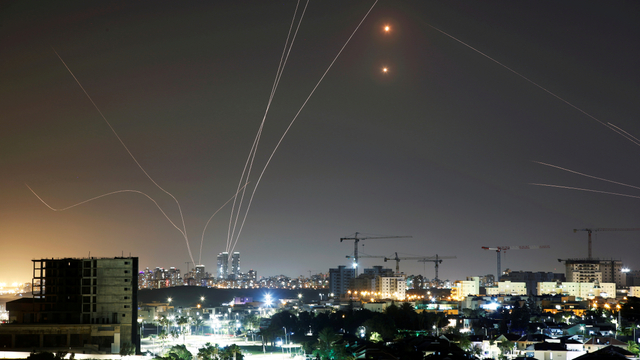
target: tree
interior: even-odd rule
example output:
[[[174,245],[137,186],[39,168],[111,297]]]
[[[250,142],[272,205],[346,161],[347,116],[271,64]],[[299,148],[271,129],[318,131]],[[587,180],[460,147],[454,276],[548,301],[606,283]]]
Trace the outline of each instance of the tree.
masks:
[[[275,314],[271,317],[271,323],[268,328],[276,334],[284,335],[284,328],[286,328],[288,332],[298,332],[298,320],[295,315],[288,311],[282,311],[282,312]]]
[[[468,352],[473,346],[469,337],[465,335],[460,335],[459,344],[460,348]]]
[[[525,302],[522,308],[517,300],[511,313],[511,332],[523,334],[524,333],[528,333],[529,323],[530,323],[531,313],[528,304]]]
[[[253,330],[259,327],[260,319],[257,315],[251,314],[253,315],[248,315],[243,318],[242,320],[242,324],[245,329],[248,329]]]
[[[193,360],[193,355],[187,349],[185,345],[173,345],[164,357],[158,356],[154,359],[163,360]]]
[[[506,358],[506,354],[511,352],[513,349],[515,345],[513,342],[506,340],[501,342],[497,345],[501,352],[500,356],[502,359]]]
[[[332,328],[326,328],[319,332],[318,337],[318,348],[315,353],[322,360],[332,359],[335,354],[334,347],[336,342],[340,341],[342,337],[338,334],[336,334]]]
[[[162,315],[159,319],[158,321],[159,323],[163,328],[163,329],[168,330],[168,326],[170,325],[170,321],[166,316]]]
[[[220,359],[223,360],[243,360],[244,357],[239,346],[235,344],[232,344],[225,347],[220,354]]]
[[[261,336],[263,348],[269,344],[273,347],[276,336],[274,331],[269,328],[265,328],[261,330],[260,331],[259,335]]]
[[[198,333],[198,329],[202,330],[202,328],[205,324],[204,320],[200,318],[199,318],[194,321],[194,325],[196,328],[196,334]],[[201,332],[202,334],[202,331]]]
[[[187,342],[186,341],[185,339],[186,331],[187,326],[190,322],[188,318],[184,316],[182,316],[177,319],[176,320],[177,325],[180,327],[180,332],[182,333],[183,337],[183,343]]]
[[[204,347],[197,349],[199,350],[197,355],[198,359],[203,360],[218,360],[219,358],[219,350],[218,344],[212,345],[211,343],[207,342],[204,346]]]
[[[377,332],[372,332],[370,336],[369,341],[370,341],[374,343],[378,343],[383,341],[383,339],[381,335]]]
[[[164,350],[165,342],[169,335],[165,329],[162,329],[159,335],[158,336],[160,339],[162,343],[162,348],[164,352]]]
[[[124,356],[134,355],[135,353],[136,348],[135,347],[132,343],[126,342],[128,343],[124,343],[120,349],[119,355]]]
[[[396,336],[397,330],[395,324],[391,318],[386,314],[376,314],[370,319],[364,322],[362,325],[366,327],[368,335],[374,332],[379,333],[383,339],[392,339]]]
[[[634,341],[628,341],[628,346],[627,350],[631,352],[637,356],[640,355],[640,348],[636,342]]]
[[[622,306],[620,315],[625,319],[630,322],[640,322],[640,298],[636,297],[628,297],[627,302]]]

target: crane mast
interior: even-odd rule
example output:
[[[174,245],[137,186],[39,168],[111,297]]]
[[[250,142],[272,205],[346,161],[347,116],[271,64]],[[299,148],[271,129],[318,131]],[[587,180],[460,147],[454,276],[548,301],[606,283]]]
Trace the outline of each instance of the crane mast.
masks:
[[[422,262],[434,262],[435,264],[435,277],[434,281],[439,282],[439,277],[438,273],[439,265],[442,261],[444,259],[455,259],[458,257],[454,256],[445,256],[441,257],[437,254],[436,253],[435,257],[424,258],[420,260],[417,261]]]
[[[501,272],[501,252],[505,252],[508,250],[520,250],[543,249],[550,248],[550,245],[525,245],[523,246],[507,246],[487,247],[483,246],[482,249],[487,250],[492,250],[496,251],[497,255],[497,276],[495,281],[499,281]]]
[[[639,231],[640,229],[640,228],[597,228],[591,229],[588,228],[584,229],[573,229],[574,234],[578,231],[586,231],[588,234],[588,259],[591,260],[592,258],[592,232],[605,231]]]
[[[424,256],[420,257],[398,257],[398,253],[396,252],[394,258],[389,258],[385,257],[384,260],[386,262],[389,260],[395,260],[396,262],[396,274],[400,274],[399,268],[399,264],[401,260],[416,260],[425,259],[425,257]]]
[[[340,238],[340,242],[347,240],[354,240],[354,269],[355,277],[359,276],[358,275],[359,260],[358,251],[358,245],[359,241],[363,240],[372,239],[384,239],[407,238],[412,238],[412,236],[375,236],[359,237],[360,233],[357,231],[353,237],[348,237]]]

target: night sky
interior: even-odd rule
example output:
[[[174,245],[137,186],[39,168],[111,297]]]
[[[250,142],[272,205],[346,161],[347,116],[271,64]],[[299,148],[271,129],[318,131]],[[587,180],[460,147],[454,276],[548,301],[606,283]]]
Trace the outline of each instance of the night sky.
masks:
[[[357,232],[372,235],[412,235],[411,239],[361,241],[363,255],[458,256],[441,264],[440,278],[453,280],[496,272],[496,255],[480,246],[551,245],[551,249],[506,252],[502,269],[565,272],[559,258],[587,257],[587,234],[573,228],[640,228],[640,198],[537,186],[530,183],[553,184],[640,196],[640,190],[585,177],[534,163],[538,161],[640,187],[640,148],[590,117],[613,124],[640,138],[640,3],[628,1],[378,1],[301,112],[275,154],[260,183],[235,250],[241,253],[241,270],[257,269],[259,275],[306,275],[349,263],[354,243],[338,241]],[[191,259],[184,239],[147,197],[132,192],[113,195],[61,212],[51,211],[30,192],[28,185],[53,208],[63,208],[105,193],[127,189],[147,193],[181,227],[176,203],[152,183],[136,165],[55,53],[60,55],[150,177],[180,201],[193,256],[198,263],[203,228],[208,218],[234,194],[265,111],[297,1],[259,1],[185,2],[76,1],[46,2],[3,1],[0,5],[0,270],[0,281],[30,281],[33,258],[138,255],[141,267],[185,267]],[[310,1],[265,122],[248,189],[252,189],[274,146],[340,49],[367,12],[374,1]],[[594,235],[594,257],[622,259],[630,269],[640,269],[638,255],[640,232],[600,232]],[[214,273],[217,253],[226,249],[231,203],[208,224],[201,262]],[[401,271],[433,277],[433,265],[403,260]],[[362,266],[396,265],[379,259],[362,259]]]

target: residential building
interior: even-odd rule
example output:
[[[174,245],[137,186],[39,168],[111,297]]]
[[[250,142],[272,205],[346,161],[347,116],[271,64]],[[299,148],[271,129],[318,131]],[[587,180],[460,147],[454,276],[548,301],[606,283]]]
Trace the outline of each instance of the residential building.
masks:
[[[504,281],[504,277],[502,277],[503,280],[495,283],[493,287],[485,287],[486,295],[490,296],[497,295],[520,295],[524,296],[527,295],[527,288],[525,282],[518,282]]]
[[[239,252],[235,252],[232,254],[231,267],[231,272],[230,277],[233,279],[239,279],[240,271],[240,256]]]
[[[406,287],[405,278],[402,276],[376,276],[376,293],[379,293],[379,297],[383,299],[397,299],[401,300],[405,299],[406,295]]]
[[[608,260],[600,259],[565,259],[566,273],[566,281],[571,282],[592,282],[597,281],[601,283],[614,283],[619,287],[623,287],[627,286],[627,273],[622,271],[623,267],[622,261],[612,259]]]
[[[74,258],[33,260],[33,298],[24,298],[6,303],[13,323],[0,326],[0,343],[8,349],[56,348],[67,351],[77,351],[119,353],[121,347],[128,343],[134,345],[139,354],[140,349],[137,319],[137,301],[138,257],[124,257],[122,258]]]
[[[560,273],[546,272],[517,271],[512,271],[507,269],[501,277],[501,281],[524,282],[526,285],[527,291],[527,295],[531,296],[536,294],[537,286],[537,282],[565,281],[565,274]]]
[[[451,289],[451,298],[459,301],[470,295],[476,295],[480,294],[480,288],[479,284],[480,278],[478,277],[469,277],[464,281],[455,281]]]
[[[206,279],[205,265],[196,265],[195,268],[195,280],[196,286],[203,286],[203,280]],[[205,283],[204,287],[205,285],[206,287],[206,281]]]
[[[594,282],[590,283],[582,282],[558,282],[542,282],[537,284],[537,294],[540,295],[556,295],[554,294],[573,296],[580,298],[600,297],[605,298],[616,298],[616,283],[602,283]]]
[[[217,255],[217,278],[220,279],[227,279],[228,273],[229,252],[223,252]]]
[[[333,268],[329,270],[329,286],[330,292],[337,296],[342,295],[347,293],[350,279],[353,279],[355,276],[355,269],[341,265],[337,268]]]

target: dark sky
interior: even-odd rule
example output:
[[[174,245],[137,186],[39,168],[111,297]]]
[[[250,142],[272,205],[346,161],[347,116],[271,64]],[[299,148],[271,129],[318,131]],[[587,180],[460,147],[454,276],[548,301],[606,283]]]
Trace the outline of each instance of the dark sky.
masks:
[[[470,48],[475,48],[599,120],[640,137],[640,4],[629,1],[379,1],[328,73],[284,139],[262,179],[235,250],[240,251],[242,270],[256,269],[259,275],[306,275],[347,263],[354,244],[338,240],[357,232],[379,235],[413,235],[412,239],[362,241],[362,252],[369,255],[458,256],[442,264],[440,278],[453,280],[496,272],[496,253],[482,250],[480,246],[551,245],[551,249],[507,252],[502,269],[564,272],[558,258],[587,257],[586,233],[573,234],[573,228],[640,228],[640,199],[529,185],[536,182],[639,195],[640,191],[539,165],[539,161],[628,184],[640,185],[639,147],[576,109]],[[133,154],[154,180],[177,198],[182,207],[193,256],[198,262],[202,232],[208,217],[235,193],[242,170],[265,110],[296,1],[244,1],[172,2],[91,1],[40,2],[6,1],[0,5],[0,246],[0,281],[29,281],[33,258],[138,255],[142,267],[185,267],[190,258],[184,239],[147,197],[133,193],[116,194],[61,212],[51,211],[28,190],[26,183],[53,207],[62,208],[108,192],[126,189],[143,191],[156,200],[176,224],[181,220],[174,202],[143,175],[51,48],[59,53]],[[314,1],[310,2],[266,120],[251,179],[251,187],[283,131],[373,2],[369,1]],[[594,236],[594,257],[619,258],[632,269],[640,269],[638,232],[601,232]],[[208,224],[201,262],[214,272],[216,254],[225,250],[230,212],[228,205]],[[433,266],[404,260],[400,270],[433,278]],[[364,267],[384,263],[378,259],[363,259]],[[433,29],[434,26],[469,45],[462,44]],[[388,35],[381,30],[386,23],[392,27]]]

